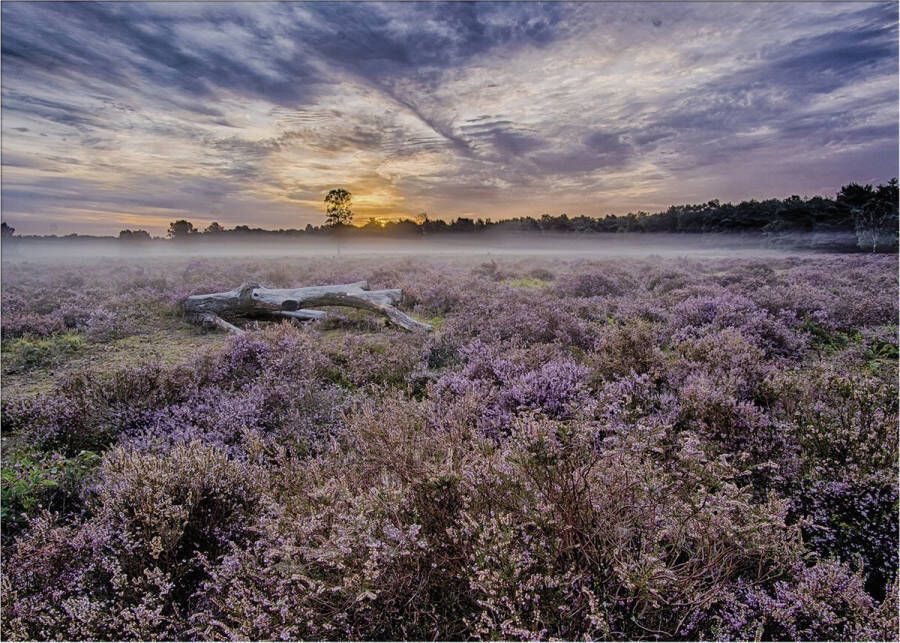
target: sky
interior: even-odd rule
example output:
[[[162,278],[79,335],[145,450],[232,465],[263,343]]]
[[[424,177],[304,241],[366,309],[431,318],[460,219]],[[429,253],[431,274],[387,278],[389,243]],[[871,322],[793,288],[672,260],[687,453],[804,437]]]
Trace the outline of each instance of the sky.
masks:
[[[333,186],[351,190],[357,221],[428,214],[430,218],[538,216],[543,213],[597,216],[708,201],[834,193],[847,182],[882,183],[898,173],[898,12],[897,3],[426,3],[28,3],[2,2],[2,219],[24,234],[114,234],[126,227],[163,235],[169,221],[185,217],[201,227],[214,220],[227,227],[296,228],[323,223],[323,196]]]

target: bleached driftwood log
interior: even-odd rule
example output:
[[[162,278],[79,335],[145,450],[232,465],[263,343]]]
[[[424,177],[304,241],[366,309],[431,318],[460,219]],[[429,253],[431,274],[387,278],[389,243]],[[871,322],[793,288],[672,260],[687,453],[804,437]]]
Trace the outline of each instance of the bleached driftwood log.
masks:
[[[224,292],[189,296],[183,303],[183,312],[193,321],[204,325],[218,327],[233,333],[243,333],[239,328],[224,318],[286,318],[298,320],[328,319],[334,316],[324,311],[310,309],[311,307],[332,306],[347,307],[368,310],[385,316],[389,322],[401,328],[412,331],[430,331],[432,326],[416,321],[393,306],[403,297],[401,289],[391,289],[370,291],[365,280],[356,283],[283,289],[264,288],[255,283],[246,283],[234,290]]]

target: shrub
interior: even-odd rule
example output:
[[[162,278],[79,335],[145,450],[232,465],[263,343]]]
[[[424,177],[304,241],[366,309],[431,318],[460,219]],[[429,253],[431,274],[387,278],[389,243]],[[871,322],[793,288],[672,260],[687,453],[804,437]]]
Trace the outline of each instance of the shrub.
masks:
[[[234,288],[235,276],[293,284],[336,283],[368,278],[374,287],[402,287],[414,313],[442,321],[430,336],[397,332],[362,316],[329,326],[257,322],[206,356],[186,356],[182,364],[98,369],[14,373],[2,399],[3,631],[9,639],[600,639],[897,638],[897,461],[896,258],[806,256],[780,259],[507,259],[478,267],[470,258],[433,260],[341,258],[176,260],[139,266],[125,262],[45,266],[3,275],[4,370],[14,342],[56,342],[72,332],[92,343],[91,356],[103,354],[101,344],[137,329],[199,333],[171,314],[186,282],[193,292]]]
[[[659,333],[653,324],[645,320],[637,319],[624,323],[611,323],[603,325],[598,331],[594,349],[586,359],[592,371],[592,380],[598,383],[605,380],[610,380],[633,373],[640,375],[646,373],[658,378],[664,371],[665,358],[659,347]]]
[[[612,296],[620,295],[627,288],[632,285],[629,279],[616,271],[610,271],[604,273],[596,272],[568,275],[560,280],[560,288],[565,294],[577,297]]]
[[[259,499],[260,472],[232,463],[219,451],[196,443],[176,449],[164,456],[141,455],[118,449],[104,459],[90,499],[91,517],[80,525],[56,526],[50,516],[36,518],[27,535],[18,541],[5,568],[6,582],[15,591],[4,604],[4,626],[16,638],[97,639],[124,639],[179,638],[192,594],[204,580],[208,565],[215,564],[231,544],[246,539],[248,518]]]
[[[4,340],[19,337],[46,338],[52,335],[65,331],[66,327],[61,316],[57,314],[19,313],[11,310],[4,304],[4,316],[2,324],[2,336]]]
[[[417,342],[409,341],[409,335],[404,333],[382,333],[374,336],[360,335],[346,335],[328,349],[328,354],[334,365],[330,370],[332,380],[356,387],[372,384],[396,387],[406,386],[414,370],[421,366],[424,358],[422,346]]]
[[[898,632],[883,618],[878,618],[872,598],[863,591],[862,581],[842,566],[834,563],[823,563],[809,568],[799,567],[793,570],[790,580],[777,581],[771,589],[755,588],[739,582],[730,597],[725,600],[719,609],[707,636],[720,640],[805,640],[818,641],[841,640],[894,640]]]
[[[187,399],[197,387],[196,377],[203,378],[202,369],[194,370],[189,367],[163,368],[155,364],[136,368],[128,367],[108,374],[78,373],[62,380],[56,390],[29,398],[22,398],[5,403],[3,421],[5,430],[18,430],[28,442],[45,450],[54,450],[71,457],[81,451],[103,451],[119,437],[141,423],[148,413],[169,404]]]
[[[796,331],[797,320],[790,311],[780,311],[776,316],[758,307],[748,298],[726,291],[716,297],[700,296],[688,298],[674,307],[672,322],[675,341],[693,340],[710,332],[732,327],[739,328],[742,334],[770,354],[794,356],[806,347],[806,338]]]
[[[861,573],[866,583],[866,590],[880,600],[884,600],[886,591],[896,579],[900,546],[898,539],[898,490],[896,477],[874,474],[856,481],[843,479],[810,481],[794,496],[794,511],[803,526],[804,538],[809,547],[824,557],[837,558]]]
[[[662,434],[650,430],[623,436],[618,446],[598,452],[592,428],[525,420],[517,425],[499,463],[483,471],[480,486],[490,499],[483,516],[472,518],[476,542],[471,558],[470,586],[481,609],[471,626],[479,637],[524,639],[606,637],[618,638],[675,637],[678,623],[726,577],[743,574],[768,575],[798,554],[800,542],[783,526],[782,509],[775,504],[755,508],[743,492],[725,481],[729,474],[716,462],[706,462],[685,443],[674,466],[653,461]]]

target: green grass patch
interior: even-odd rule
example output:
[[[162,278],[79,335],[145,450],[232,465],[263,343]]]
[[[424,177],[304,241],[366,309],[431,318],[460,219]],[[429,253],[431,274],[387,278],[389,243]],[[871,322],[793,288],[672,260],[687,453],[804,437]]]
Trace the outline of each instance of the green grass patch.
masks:
[[[822,351],[830,355],[845,349],[852,344],[861,342],[863,338],[860,332],[856,330],[844,331],[830,331],[811,321],[805,321],[801,327],[801,329],[810,334],[812,347]]]
[[[436,315],[423,319],[418,319],[432,326],[435,331],[441,330],[446,320],[445,316],[441,315]]]
[[[46,338],[20,337],[4,341],[2,345],[3,372],[13,373],[50,365],[76,354],[83,350],[86,342],[83,336],[74,332],[56,334]]]
[[[876,336],[868,339],[865,354],[865,358],[870,369],[877,370],[884,366],[892,365],[896,367],[900,354],[897,342],[890,340],[897,337],[897,327],[892,325],[885,328],[891,335],[891,339],[884,339]]]
[[[64,509],[76,499],[83,480],[96,469],[101,459],[99,455],[91,451],[82,451],[75,456],[67,458],[59,454],[42,452],[35,449],[30,449],[8,455],[0,469],[0,518],[4,532],[15,531],[25,523],[27,519],[41,509]]]
[[[512,278],[504,280],[505,283],[515,288],[532,289],[541,289],[549,287],[552,282],[550,281],[533,277],[519,277],[517,278]]]
[[[866,352],[866,357],[871,361],[895,361],[900,357],[900,353],[896,344],[880,341],[873,341],[868,345]]]

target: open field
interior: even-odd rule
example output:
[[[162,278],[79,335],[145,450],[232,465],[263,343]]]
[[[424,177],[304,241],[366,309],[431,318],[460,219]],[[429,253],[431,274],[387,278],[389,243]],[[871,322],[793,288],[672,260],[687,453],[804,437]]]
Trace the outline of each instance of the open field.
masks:
[[[45,261],[20,255],[2,264],[2,425],[3,635],[10,639],[548,639],[896,639],[898,546],[897,257],[866,255],[679,256],[675,249],[666,256],[485,256],[71,259]],[[188,294],[228,290],[248,280],[279,287],[351,282],[366,279],[372,288],[403,288],[402,310],[436,328],[428,335],[401,332],[358,310],[344,323],[260,324],[239,338],[202,330],[180,317],[178,303]]]

